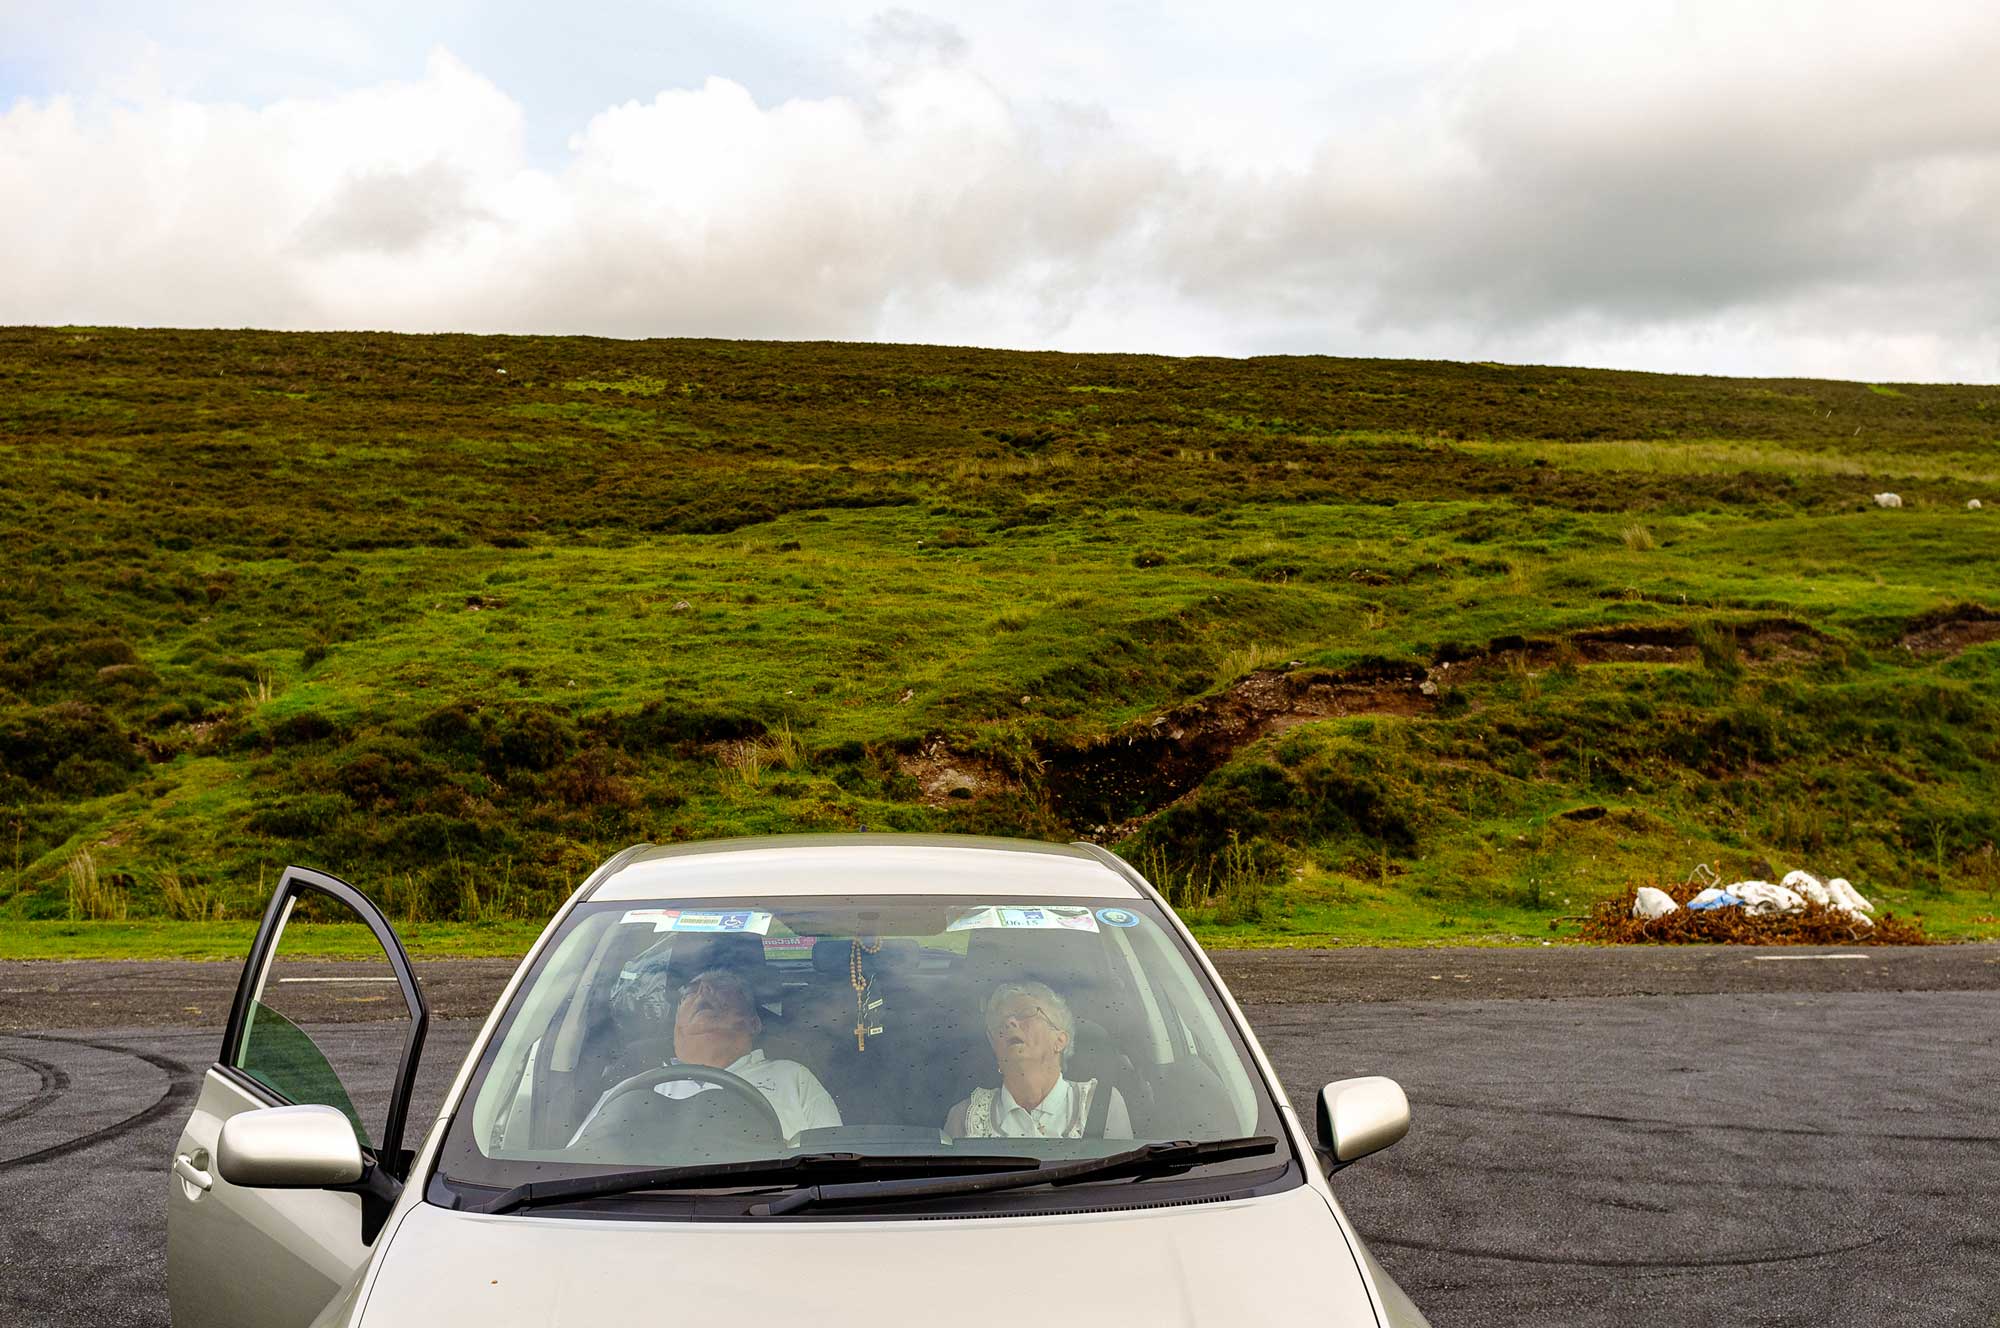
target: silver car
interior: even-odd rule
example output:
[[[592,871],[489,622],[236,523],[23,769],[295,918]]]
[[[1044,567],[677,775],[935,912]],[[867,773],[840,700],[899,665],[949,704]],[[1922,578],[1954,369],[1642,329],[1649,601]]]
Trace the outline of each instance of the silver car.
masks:
[[[768,838],[625,850],[601,866],[555,915],[508,984],[437,1109],[409,1119],[428,1011],[401,944],[377,908],[340,880],[294,867],[281,879],[248,958],[217,1063],[209,1069],[173,1160],[168,1235],[171,1308],[181,1328],[788,1322],[822,1328],[1004,1319],[1090,1324],[1425,1324],[1422,1315],[1364,1248],[1327,1185],[1330,1172],[1403,1137],[1407,1099],[1390,1079],[1344,1079],[1321,1090],[1313,1125],[1301,1122],[1214,969],[1156,890],[1105,849],[974,838],[858,835]],[[382,950],[377,971],[310,962],[310,937],[338,923],[365,928]]]

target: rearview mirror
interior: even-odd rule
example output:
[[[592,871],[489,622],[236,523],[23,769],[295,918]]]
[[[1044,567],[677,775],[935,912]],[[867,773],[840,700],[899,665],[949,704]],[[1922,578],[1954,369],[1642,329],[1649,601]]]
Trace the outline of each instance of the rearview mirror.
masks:
[[[322,1105],[295,1105],[256,1109],[232,1116],[222,1124],[216,1151],[218,1173],[232,1185],[265,1188],[314,1188],[351,1185],[363,1178],[365,1163],[353,1124],[339,1109]]]
[[[1394,1080],[1376,1075],[1336,1081],[1325,1086],[1320,1094],[1317,1116],[1317,1133],[1320,1146],[1330,1153],[1338,1168],[1391,1145],[1406,1136],[1410,1123],[1408,1102],[1405,1093]]]

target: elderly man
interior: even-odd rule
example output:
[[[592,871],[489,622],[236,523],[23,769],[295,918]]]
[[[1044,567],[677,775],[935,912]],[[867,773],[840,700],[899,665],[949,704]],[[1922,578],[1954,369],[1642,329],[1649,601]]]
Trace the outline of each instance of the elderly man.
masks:
[[[752,1043],[763,1027],[752,990],[742,975],[726,969],[711,969],[696,976],[677,992],[672,1064],[698,1065],[724,1070],[755,1087],[771,1105],[787,1138],[794,1139],[804,1130],[842,1124],[837,1105],[809,1069],[791,1060],[770,1060]],[[668,1099],[683,1100],[715,1086],[692,1080],[666,1080],[652,1090]],[[576,1133],[580,1136],[605,1103],[601,1099]]]
[[[1075,1039],[1076,1021],[1066,1000],[1040,981],[1003,982],[990,994],[983,1008],[986,1031],[994,1053],[1001,1082],[997,1088],[980,1088],[951,1109],[944,1130],[953,1137],[1013,1137],[1082,1138],[1086,1133],[1112,1139],[1132,1138],[1128,1108],[1116,1088],[1093,1079],[1075,1083],[1063,1074]]]

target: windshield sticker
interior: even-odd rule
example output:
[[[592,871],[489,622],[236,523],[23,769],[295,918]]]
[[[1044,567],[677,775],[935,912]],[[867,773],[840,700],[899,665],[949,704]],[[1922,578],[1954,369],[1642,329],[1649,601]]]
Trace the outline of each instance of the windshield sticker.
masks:
[[[1095,916],[1101,922],[1107,925],[1120,928],[1129,928],[1137,925],[1140,917],[1127,910],[1116,908],[1104,908],[1096,911]]]
[[[763,936],[768,932],[774,917],[770,912],[745,910],[728,911],[656,908],[627,911],[622,918],[623,924],[650,923],[656,932],[718,933],[739,932]]]
[[[1034,929],[1080,931],[1094,933],[1099,931],[1096,918],[1087,907],[1071,906],[985,906],[976,909],[951,922],[946,929],[951,932],[984,929]]]
[[[787,936],[789,937],[767,937],[763,945],[767,956],[777,953],[781,955],[793,952],[803,952],[809,954],[818,939],[813,937]]]

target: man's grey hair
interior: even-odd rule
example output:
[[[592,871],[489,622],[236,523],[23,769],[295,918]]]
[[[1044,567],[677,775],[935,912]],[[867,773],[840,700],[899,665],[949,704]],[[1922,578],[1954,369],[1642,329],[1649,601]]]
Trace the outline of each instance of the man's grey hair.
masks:
[[[1066,1035],[1066,1042],[1061,1054],[1062,1062],[1067,1065],[1076,1043],[1076,1019],[1067,1001],[1051,987],[1038,981],[1022,980],[1004,982],[995,987],[983,1003],[982,1012],[986,1026],[991,1029],[995,1013],[1006,1000],[1016,995],[1027,996],[1042,1010],[1053,1026]]]
[[[687,992],[700,985],[707,985],[716,991],[728,993],[748,1020],[754,1023],[761,1023],[755,993],[748,979],[740,972],[726,968],[712,968],[696,975],[680,988],[678,992]],[[676,1011],[682,997],[677,992]]]

